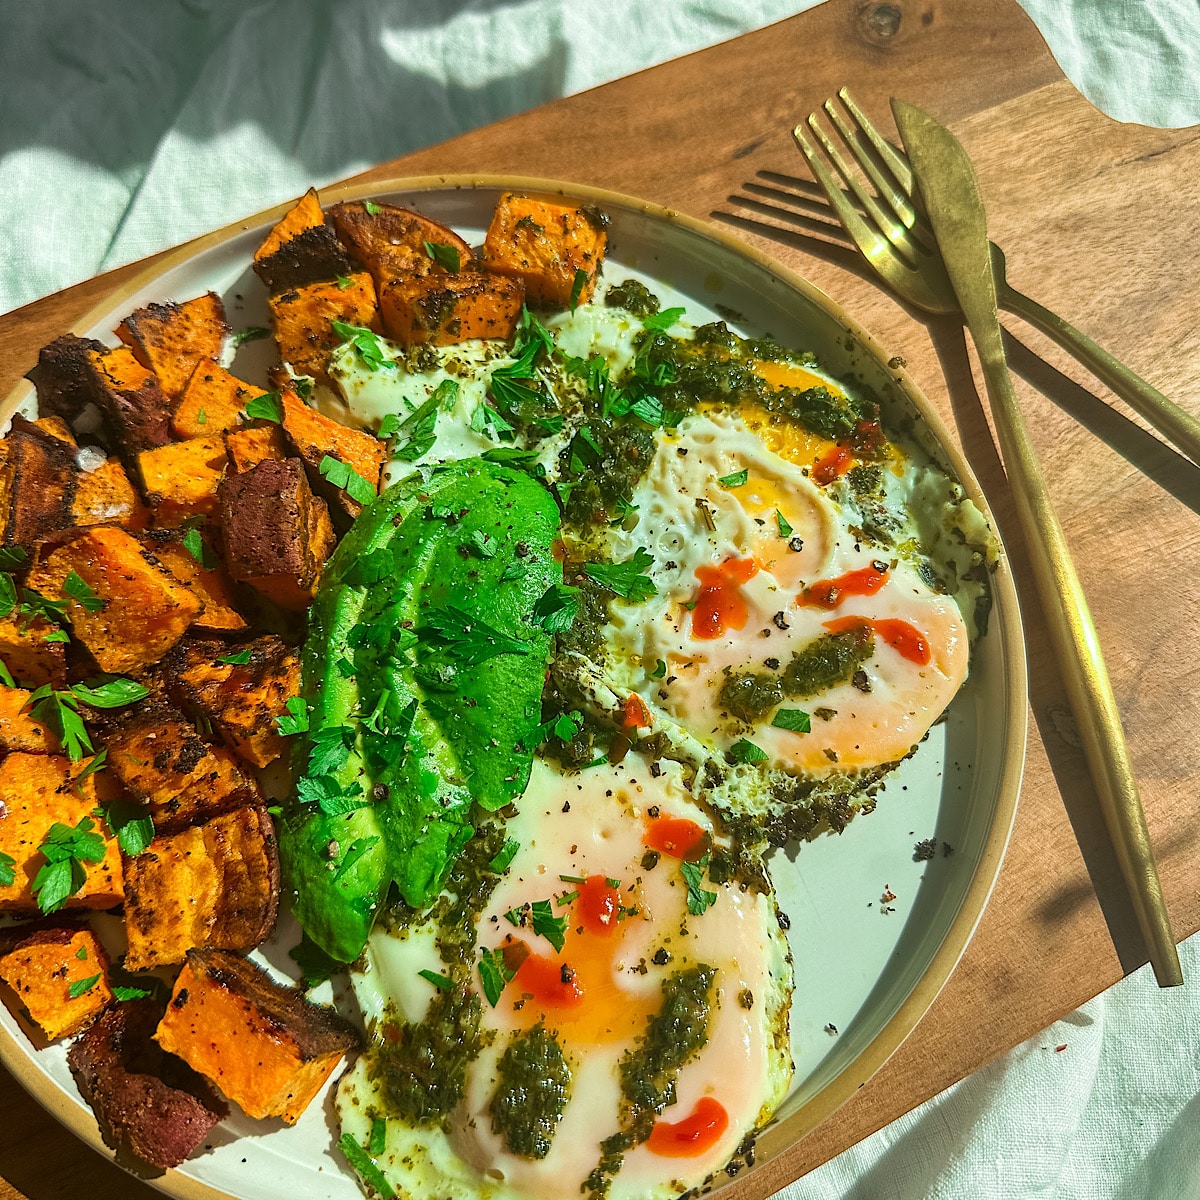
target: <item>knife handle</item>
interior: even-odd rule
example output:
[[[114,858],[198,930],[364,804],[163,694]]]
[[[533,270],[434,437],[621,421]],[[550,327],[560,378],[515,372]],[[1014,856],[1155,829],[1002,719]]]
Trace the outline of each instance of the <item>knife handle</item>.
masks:
[[[972,329],[998,434],[1003,461],[1032,564],[1035,581],[1101,808],[1157,980],[1162,987],[1182,985],[1183,978],[1127,745],[1093,620],[1069,552],[1066,537],[1051,504],[1048,491],[1015,395],[1003,349],[998,321],[993,318],[990,329]]]
[[[1035,326],[1080,362],[1151,425],[1171,444],[1194,463],[1200,466],[1200,421],[1174,403],[1079,330],[1051,311],[1009,285],[1000,269],[997,274],[999,305]]]

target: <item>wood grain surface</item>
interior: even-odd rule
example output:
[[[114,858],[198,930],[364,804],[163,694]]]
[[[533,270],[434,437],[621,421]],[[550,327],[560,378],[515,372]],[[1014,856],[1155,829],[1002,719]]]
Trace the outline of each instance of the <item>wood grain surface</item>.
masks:
[[[864,107],[887,123],[887,97],[900,94],[952,125],[977,165],[993,238],[1007,251],[1010,281],[1074,322],[1192,413],[1200,413],[1200,292],[1191,248],[1200,240],[1200,206],[1190,199],[1189,182],[1200,176],[1200,129],[1165,131],[1114,123],[1094,110],[1066,83],[1037,31],[1012,0],[831,0],[815,10],[740,39],[493,125],[367,173],[508,172],[548,176],[620,190],[724,223],[815,282],[908,363],[908,369],[954,428],[990,500],[1012,557],[1027,627],[1032,718],[1026,773],[1014,837],[991,904],[959,968],[913,1036],[848,1104],[790,1151],[751,1175],[744,1196],[767,1195],[1035,1033],[1139,966],[1145,957],[1094,798],[1038,606],[1004,476],[960,325],[912,312],[880,291],[834,232],[789,138],[790,127],[847,81]],[[1177,938],[1200,928],[1200,892],[1196,883],[1199,695],[1188,683],[1199,676],[1200,470],[1170,450],[1045,339],[1010,318],[1010,349],[1018,388],[1095,617],[1126,726]],[[0,1200],[50,1200],[81,1188],[95,1200],[144,1200],[153,1193],[74,1141],[0,1071]],[[39,348],[133,270],[125,268],[0,318],[0,395],[34,363]],[[780,189],[792,198],[784,209],[769,195]]]

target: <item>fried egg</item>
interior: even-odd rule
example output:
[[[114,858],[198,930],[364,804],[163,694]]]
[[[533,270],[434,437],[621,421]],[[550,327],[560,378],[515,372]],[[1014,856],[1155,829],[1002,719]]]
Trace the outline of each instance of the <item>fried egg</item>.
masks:
[[[465,1071],[460,1097],[446,1120],[428,1125],[406,1119],[389,1107],[385,1045],[397,1027],[423,1020],[439,991],[427,978],[456,974],[440,957],[429,925],[371,935],[367,971],[355,974],[356,989],[375,1041],[340,1084],[336,1103],[345,1131],[366,1146],[379,1118],[386,1120],[384,1144],[374,1161],[398,1193],[411,1197],[555,1198],[594,1190],[603,1179],[613,1200],[653,1200],[697,1187],[729,1161],[747,1135],[763,1123],[788,1091],[791,1073],[786,1021],[792,970],[773,899],[763,891],[711,880],[707,869],[723,842],[710,817],[688,792],[678,763],[654,768],[633,753],[620,764],[603,763],[570,777],[537,760],[529,786],[504,835],[520,847],[473,922],[479,959],[500,954],[511,976],[500,993],[482,1000],[481,1050]],[[554,1041],[566,1099],[556,1116],[515,1132],[501,1114],[513,1107],[502,1062],[531,1037]],[[646,1079],[641,1067],[661,1051],[663,1038],[693,1045],[672,1073],[668,1100],[614,1158],[612,1141],[631,1131],[630,1079]],[[705,979],[707,1016],[697,1024],[695,1010],[652,1034],[668,993]],[[474,965],[464,985],[481,992],[479,967]],[[521,1095],[517,1110],[531,1109],[537,1100]]]

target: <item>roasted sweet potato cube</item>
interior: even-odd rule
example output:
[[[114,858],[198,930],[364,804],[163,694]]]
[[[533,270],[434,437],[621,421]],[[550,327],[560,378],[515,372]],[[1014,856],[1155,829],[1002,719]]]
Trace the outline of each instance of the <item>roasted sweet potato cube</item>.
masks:
[[[15,610],[0,620],[0,658],[17,682],[35,688],[48,683],[61,688],[66,676],[66,647],[62,641],[46,641],[47,635],[58,635],[58,626],[40,616],[30,620]]]
[[[244,760],[256,767],[264,767],[284,753],[288,745],[278,731],[274,718],[285,714],[287,701],[300,693],[300,661],[296,651],[276,635],[266,635],[236,647],[233,655],[228,644],[216,641],[186,641],[176,648],[164,666],[171,696],[186,711],[204,715],[226,743]],[[225,661],[232,657],[248,659],[243,663]]]
[[[323,224],[305,229],[286,242],[273,254],[255,261],[252,268],[272,294],[318,282],[348,277],[354,268],[331,228]]]
[[[34,718],[28,708],[32,693],[22,689],[2,687],[0,691],[0,751],[60,755],[62,751],[58,736],[42,722]]]
[[[205,632],[234,633],[247,629],[248,623],[237,609],[233,583],[213,543],[218,540],[198,529],[194,535],[187,534],[193,546],[200,545],[200,559],[182,542],[179,531],[156,530],[145,542],[158,562],[202,601],[205,607],[193,622],[192,630]]]
[[[606,242],[605,221],[595,209],[558,197],[503,193],[492,216],[480,258],[483,268],[524,281],[526,298],[533,303],[561,309],[569,306],[576,284],[577,272],[583,272],[576,302],[588,301],[594,290],[596,274],[604,256]]]
[[[97,723],[104,746],[108,751],[107,765],[112,776],[122,784],[131,798],[147,804],[159,833],[167,833],[259,801],[258,785],[243,773],[232,754],[224,748],[210,746],[199,735],[191,722],[156,689],[148,698],[133,706],[100,714]]]
[[[263,389],[239,379],[211,359],[204,359],[197,364],[182,394],[172,420],[172,427],[177,437],[185,439],[202,437],[238,428],[241,412],[249,401],[262,394]]]
[[[54,415],[47,415],[39,418],[30,423],[33,428],[48,436],[64,443],[69,447],[77,448],[78,444],[74,434],[68,424],[62,417]],[[14,416],[13,428],[18,427]]]
[[[155,372],[162,390],[170,400],[178,400],[197,364],[201,359],[218,360],[230,333],[221,299],[213,291],[203,295],[182,303],[152,303],[132,313],[116,330],[118,337],[129,346],[140,363]]]
[[[46,861],[39,848],[56,822],[75,828],[85,817],[94,823],[92,831],[104,839],[104,856],[100,861],[79,863],[86,875],[82,887],[64,902],[67,909],[106,909],[122,902],[122,872],[119,846],[104,822],[94,819],[97,799],[94,775],[83,775],[91,759],[73,763],[64,757],[16,752],[8,754],[0,763],[0,795],[5,803],[0,808],[0,852],[12,862],[13,883],[0,885],[0,911],[37,914],[40,910],[32,890],[35,879]]]
[[[520,280],[493,273],[469,272],[458,275],[440,274],[386,279],[380,288],[380,313],[386,335],[405,346],[422,344],[445,345],[473,339],[508,339],[514,334],[524,300],[523,285]]]
[[[378,330],[378,312],[374,282],[368,273],[360,272],[348,276],[349,283],[345,286],[336,281],[314,284],[289,290],[271,297],[269,301],[275,335],[282,361],[291,365],[295,372],[329,383],[326,371],[330,351],[344,340],[332,328],[333,320]]]
[[[272,423],[265,423],[258,426],[252,426],[226,433],[226,446],[229,459],[229,469],[234,473],[244,473],[265,459],[283,460],[288,457],[289,451],[280,426]]]
[[[106,347],[98,341],[81,338],[73,334],[64,334],[41,349],[35,375],[39,412],[42,417],[56,416],[71,424],[81,415],[88,404],[98,404],[97,377],[92,355],[104,353]]]
[[[308,406],[293,392],[285,390],[281,394],[284,434],[309,469],[309,477],[314,488],[333,506],[353,518],[361,511],[362,505],[341,488],[333,485],[321,473],[320,468],[327,455],[347,464],[363,478],[376,493],[379,489],[383,468],[387,460],[387,449],[384,442],[363,430],[350,428]]]
[[[128,1153],[160,1170],[178,1166],[203,1144],[212,1128],[229,1114],[227,1107],[204,1079],[178,1059],[164,1052],[152,1038],[163,1009],[151,999],[136,999],[111,1007],[89,1026],[68,1050],[67,1061],[82,1096],[93,1107],[105,1143],[119,1154]]]
[[[333,530],[324,501],[313,495],[301,460],[293,458],[280,461],[267,458],[243,474],[227,476],[220,487],[221,517],[227,565],[232,578],[245,582],[286,610],[300,611],[312,601],[324,563],[334,545]]]
[[[284,216],[275,225],[253,256],[256,263],[278,251],[284,244],[294,238],[306,229],[322,225],[325,219],[316,190],[310,188]]]
[[[173,996],[155,1036],[162,1047],[184,1059],[252,1117],[276,1116],[293,1125],[347,1052],[359,1048],[358,1032],[331,1008],[311,1003],[299,991],[276,984],[265,971],[242,957],[213,950],[191,951],[176,983]]]
[[[80,527],[102,524],[113,524],[130,531],[138,531],[145,528],[149,520],[149,514],[119,459],[110,456],[93,469],[82,469],[77,476],[77,484],[72,504],[73,523]]]
[[[138,457],[147,500],[153,511],[156,526],[172,528],[191,518],[211,515],[217,511],[217,489],[228,462],[223,433],[217,432],[204,437],[197,437],[144,452]]]
[[[52,550],[44,560],[35,564],[28,575],[28,585],[50,600],[68,596],[64,586],[68,576],[74,571],[93,593],[87,605],[71,597],[66,612],[75,636],[90,652],[104,671],[121,674],[140,671],[158,661],[181,637],[202,610],[202,602],[152,559],[133,535],[117,527],[101,526],[87,529]]]
[[[145,851],[127,861],[125,879],[125,916],[128,950],[124,965],[134,971],[179,964],[190,949],[207,946],[228,950],[249,950],[268,936],[275,923],[279,886],[278,862],[273,824],[264,809],[249,806],[166,836],[156,836]]]
[[[470,246],[451,229],[415,212],[387,204],[373,205],[370,211],[362,201],[336,203],[330,208],[329,216],[343,244],[373,275],[378,286],[386,277],[417,276],[445,269],[429,255],[425,244],[445,246],[457,253],[460,271],[473,264]]]
[[[13,420],[13,428],[2,442],[3,453],[0,457],[0,542],[29,549],[52,533],[72,525],[72,506],[79,472],[72,447],[17,415]]]
[[[154,372],[138,362],[129,347],[88,351],[87,358],[92,371],[92,396],[102,415],[109,447],[117,453],[129,470],[136,470],[137,455],[144,450],[165,445],[171,440],[170,419],[173,404],[163,391]]]
[[[84,926],[42,925],[24,930],[10,931],[0,954],[0,979],[12,989],[33,1022],[50,1042],[74,1034],[105,1008],[114,998],[107,976],[108,956],[93,932]]]

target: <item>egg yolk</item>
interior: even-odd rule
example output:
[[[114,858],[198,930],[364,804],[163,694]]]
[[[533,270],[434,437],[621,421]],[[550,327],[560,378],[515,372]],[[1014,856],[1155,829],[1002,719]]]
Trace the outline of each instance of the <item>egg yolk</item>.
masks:
[[[752,559],[742,559],[730,559],[716,566],[703,566],[695,569],[701,588],[692,608],[692,636],[698,639],[711,640],[721,637],[729,630],[741,630],[749,618],[749,608],[739,589],[758,572],[758,564]]]
[[[690,1114],[680,1122],[672,1122],[656,1121],[646,1145],[651,1152],[660,1156],[681,1158],[699,1156],[713,1147],[725,1132],[729,1123],[728,1113],[722,1104],[710,1095],[699,1099]]]

